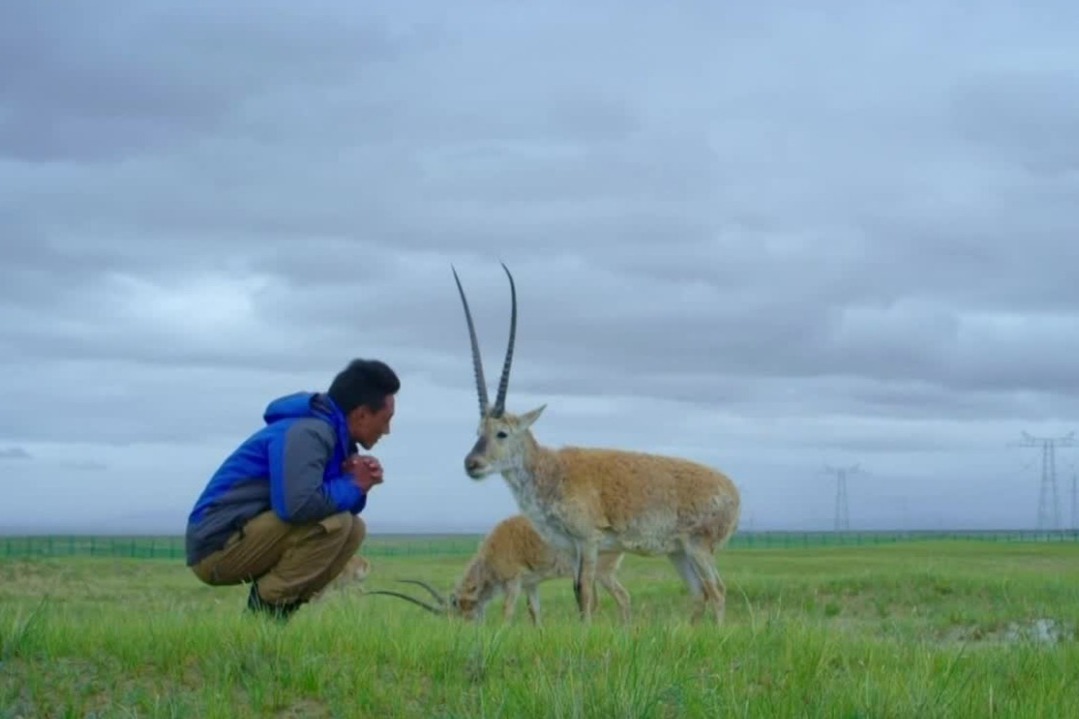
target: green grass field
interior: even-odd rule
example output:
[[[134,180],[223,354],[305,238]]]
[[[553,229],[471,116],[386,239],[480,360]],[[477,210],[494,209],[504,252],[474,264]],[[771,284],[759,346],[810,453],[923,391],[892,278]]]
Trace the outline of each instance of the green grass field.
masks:
[[[1079,545],[955,540],[787,549],[730,548],[717,559],[728,588],[727,623],[722,627],[686,623],[687,598],[667,560],[628,557],[620,576],[634,598],[634,621],[620,626],[612,600],[602,593],[598,618],[587,629],[577,621],[569,579],[543,586],[544,627],[531,627],[522,601],[514,624],[502,626],[497,599],[481,627],[448,621],[394,598],[343,590],[305,608],[283,627],[242,614],[246,589],[202,587],[179,560],[87,557],[0,558],[0,718],[23,717],[765,717],[1079,717]],[[448,589],[465,562],[465,556],[405,554],[375,557],[368,587],[402,588],[393,580],[416,575]]]

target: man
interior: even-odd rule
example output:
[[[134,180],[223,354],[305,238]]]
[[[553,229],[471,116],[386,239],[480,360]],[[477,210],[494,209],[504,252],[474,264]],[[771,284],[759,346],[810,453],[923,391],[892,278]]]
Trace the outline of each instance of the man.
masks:
[[[286,619],[334,579],[357,552],[365,536],[366,527],[359,515],[373,486],[383,481],[381,464],[374,457],[357,454],[356,443],[369,451],[389,430],[401,381],[389,366],[378,360],[353,359],[335,378],[325,393],[299,392],[272,400],[264,411],[265,426],[246,439],[220,466],[198,499],[188,519],[186,534],[186,562],[200,580],[212,587],[250,582],[248,610]]]

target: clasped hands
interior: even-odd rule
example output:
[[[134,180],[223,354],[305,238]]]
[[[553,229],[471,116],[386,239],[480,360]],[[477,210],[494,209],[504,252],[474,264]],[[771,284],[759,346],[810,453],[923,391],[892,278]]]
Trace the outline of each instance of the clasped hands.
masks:
[[[366,493],[374,486],[383,482],[383,469],[378,459],[369,455],[357,455],[351,456],[344,461],[342,468],[345,473],[351,475],[353,482]]]

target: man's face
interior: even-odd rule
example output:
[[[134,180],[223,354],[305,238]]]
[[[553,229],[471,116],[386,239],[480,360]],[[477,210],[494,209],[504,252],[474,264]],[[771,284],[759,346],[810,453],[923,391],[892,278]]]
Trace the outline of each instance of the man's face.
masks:
[[[365,406],[356,407],[348,416],[348,427],[351,438],[366,450],[370,450],[379,440],[384,435],[390,434],[390,428],[395,409],[395,399],[394,395],[387,395],[383,408],[377,412],[373,412]]]

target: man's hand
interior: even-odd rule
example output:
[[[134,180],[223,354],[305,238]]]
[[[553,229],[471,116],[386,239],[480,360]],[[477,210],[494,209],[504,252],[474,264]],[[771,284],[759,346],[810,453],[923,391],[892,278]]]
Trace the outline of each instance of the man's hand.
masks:
[[[383,482],[383,469],[377,458],[367,455],[354,455],[345,460],[343,467],[344,472],[351,475],[354,483],[362,489],[366,495],[373,486]]]

